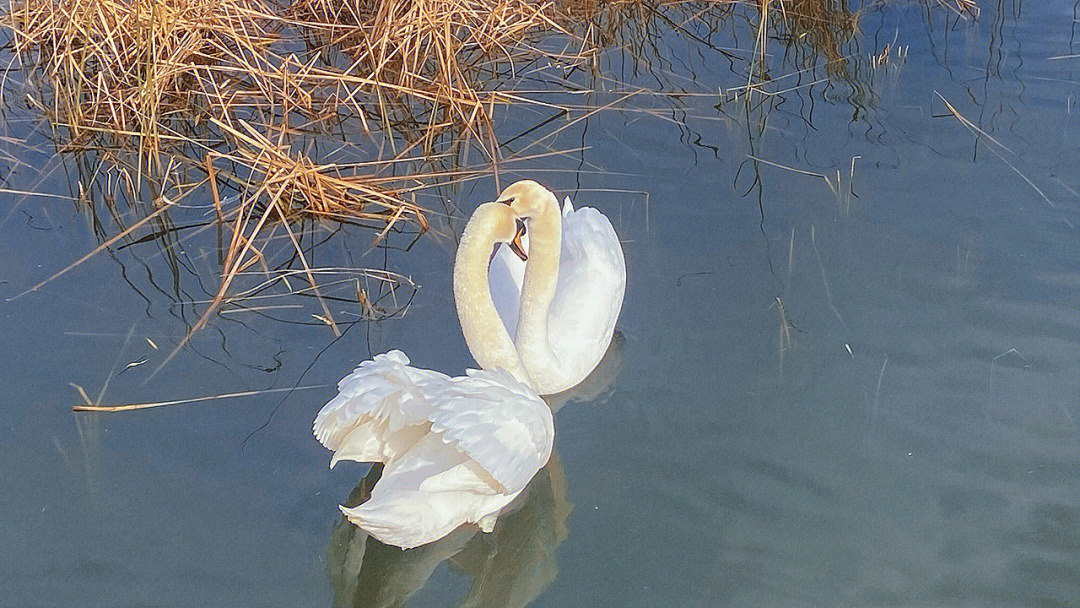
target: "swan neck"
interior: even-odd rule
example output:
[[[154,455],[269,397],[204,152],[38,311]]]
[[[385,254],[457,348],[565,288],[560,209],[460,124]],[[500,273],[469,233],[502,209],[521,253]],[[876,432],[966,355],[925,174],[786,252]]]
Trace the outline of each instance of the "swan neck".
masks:
[[[499,316],[491,296],[488,280],[488,266],[494,245],[495,218],[481,206],[466,225],[456,256],[453,275],[453,289],[456,309],[467,345],[478,365],[484,369],[505,369],[520,381],[533,387],[533,383],[521,361],[514,344]]]
[[[520,312],[515,343],[526,367],[540,383],[541,394],[545,394],[542,386],[558,380],[561,369],[550,346],[548,332],[548,313],[556,292],[560,261],[562,230],[562,216],[557,203],[545,206],[543,212],[528,221],[529,247],[529,256],[522,284]]]

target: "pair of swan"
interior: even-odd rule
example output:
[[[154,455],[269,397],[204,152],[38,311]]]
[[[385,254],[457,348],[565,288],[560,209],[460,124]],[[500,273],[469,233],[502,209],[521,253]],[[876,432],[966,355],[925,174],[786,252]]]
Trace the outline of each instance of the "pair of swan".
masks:
[[[498,516],[547,462],[553,446],[554,426],[551,411],[540,396],[557,393],[578,384],[597,365],[611,341],[625,286],[625,265],[620,244],[608,219],[593,208],[574,210],[568,199],[561,209],[552,193],[535,182],[524,180],[507,187],[496,202],[480,204],[465,227],[454,264],[453,289],[460,325],[470,351],[481,368],[453,378],[439,372],[414,368],[402,351],[393,350],[365,362],[338,383],[339,394],[322,408],[314,421],[314,435],[333,454],[331,466],[342,460],[385,463],[384,472],[369,500],[354,508],[341,508],[347,519],[385,543],[408,549],[442,538],[462,524],[471,523],[490,533]],[[522,259],[509,258],[508,248]]]

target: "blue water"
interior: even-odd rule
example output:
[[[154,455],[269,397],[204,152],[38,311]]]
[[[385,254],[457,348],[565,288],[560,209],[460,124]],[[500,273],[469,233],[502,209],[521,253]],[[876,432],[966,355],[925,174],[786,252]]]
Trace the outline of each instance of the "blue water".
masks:
[[[378,545],[341,520],[338,510],[367,472],[365,464],[328,469],[329,454],[310,436],[311,421],[338,379],[371,354],[399,347],[421,366],[456,374],[471,364],[448,293],[455,234],[472,208],[497,193],[493,176],[444,193],[454,214],[409,250],[371,246],[371,231],[341,230],[311,251],[313,265],[393,269],[420,285],[403,316],[351,325],[340,340],[310,315],[321,311],[310,299],[272,299],[297,308],[224,312],[154,374],[199,316],[221,272],[212,229],[168,246],[152,241],[97,255],[38,290],[0,304],[0,358],[6,371],[0,421],[0,605],[293,605],[779,606],[1077,606],[1080,596],[1080,71],[1075,8],[1064,3],[981,3],[977,22],[907,2],[865,10],[851,53],[859,67],[853,81],[800,65],[799,52],[770,41],[770,81],[747,99],[745,65],[678,33],[663,31],[657,57],[635,74],[628,55],[605,55],[604,75],[580,104],[615,105],[584,118],[584,112],[506,147],[508,157],[558,149],[567,153],[505,163],[498,183],[528,176],[607,214],[623,240],[629,276],[618,341],[602,378],[556,413],[556,456],[492,536],[464,530],[436,545],[408,553]],[[0,192],[0,297],[13,298],[101,243],[87,208],[64,198],[29,197]],[[35,150],[7,142],[7,188],[71,196],[76,170],[71,157],[54,157],[37,124],[12,113],[7,133],[37,132]],[[142,402],[295,386],[316,388],[117,414],[72,414],[81,398],[72,383],[103,403]],[[753,48],[753,26],[737,19],[711,41],[719,49]],[[507,138],[550,116],[537,108],[506,112],[499,127]],[[886,65],[870,72],[866,55],[892,49]],[[146,211],[118,209],[128,223]],[[106,233],[116,222],[99,206]]]

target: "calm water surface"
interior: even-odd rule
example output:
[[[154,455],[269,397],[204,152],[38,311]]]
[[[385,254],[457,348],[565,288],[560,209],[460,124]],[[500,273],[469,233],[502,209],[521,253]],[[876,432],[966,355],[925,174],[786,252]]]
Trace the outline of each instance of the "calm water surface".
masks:
[[[390,267],[421,284],[404,318],[353,325],[337,342],[325,327],[281,321],[288,309],[223,313],[154,376],[217,285],[216,243],[209,232],[172,245],[176,258],[152,241],[101,254],[37,291],[0,304],[0,363],[5,371],[0,434],[0,604],[483,606],[1080,606],[1080,66],[1076,9],[1066,2],[983,3],[977,24],[903,3],[864,14],[859,56],[893,45],[888,67],[859,74],[853,86],[778,60],[769,98],[758,95],[750,109],[731,91],[747,81],[724,57],[669,33],[652,68],[667,78],[608,59],[628,85],[702,93],[674,102],[642,94],[561,130],[545,144],[574,152],[509,164],[500,179],[528,176],[608,214],[624,241],[629,277],[618,342],[597,379],[557,411],[556,455],[492,536],[463,530],[434,545],[406,553],[379,545],[340,520],[336,505],[363,497],[367,465],[327,466],[329,455],[311,436],[311,421],[338,379],[371,354],[400,347],[419,365],[459,374],[470,362],[448,292],[454,232],[474,206],[497,192],[491,178],[449,195],[458,218],[408,251],[370,247],[370,232],[340,231],[313,251],[319,266]],[[84,210],[69,201],[0,194],[0,296],[11,298],[100,244]],[[26,165],[9,164],[6,188],[68,194],[71,166],[40,150],[11,149]],[[321,388],[120,414],[72,414],[80,398],[72,383],[105,403],[161,400],[294,386]],[[522,109],[500,126],[511,135],[546,117]],[[746,48],[748,29],[716,45]],[[508,148],[527,155],[525,137]],[[618,95],[595,93],[599,105]]]

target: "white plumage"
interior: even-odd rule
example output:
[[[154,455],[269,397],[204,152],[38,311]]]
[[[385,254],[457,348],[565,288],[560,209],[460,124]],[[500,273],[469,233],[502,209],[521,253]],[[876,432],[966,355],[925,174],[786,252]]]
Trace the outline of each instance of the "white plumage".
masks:
[[[496,243],[514,242],[520,230],[517,214],[508,205],[487,203],[477,207],[464,230],[454,264],[454,297],[463,334],[475,358],[488,369],[453,378],[441,373],[412,367],[404,353],[394,350],[364,362],[339,383],[339,394],[322,408],[314,422],[314,436],[333,453],[331,466],[342,459],[386,463],[381,477],[367,501],[353,508],[341,508],[348,519],[384,543],[408,549],[440,539],[464,524],[477,524],[483,531],[491,531],[499,513],[550,459],[554,435],[553,417],[546,403],[538,396],[514,346],[499,317],[488,290],[488,261]]]
[[[341,459],[385,463],[383,474],[366,503],[341,510],[349,520],[383,542],[408,549],[440,539],[462,524],[475,524],[490,532],[498,515],[550,459],[554,435],[553,414],[538,394],[558,393],[581,382],[597,365],[610,344],[625,289],[625,264],[620,243],[608,219],[595,209],[574,210],[568,198],[562,210],[550,191],[526,179],[504,190],[499,201],[478,206],[463,232],[454,266],[454,296],[462,331],[474,358],[486,369],[456,377],[412,367],[401,351],[391,351],[364,362],[339,383],[339,395],[324,406],[314,421],[314,434],[333,453],[331,467]],[[511,249],[525,257],[519,242],[526,221],[533,233],[528,267],[507,256]],[[497,243],[511,243],[488,265],[491,250]]]
[[[596,367],[610,344],[625,292],[626,278],[625,260],[619,239],[608,218],[595,208],[586,207],[575,210],[568,196],[561,209],[562,229],[557,288],[548,312],[548,340],[552,351],[565,371],[567,380],[560,382],[559,391],[578,384]],[[526,263],[517,258],[506,248],[501,248],[492,260],[489,278],[491,294],[500,317],[512,337],[516,332]],[[527,235],[522,241],[528,248]]]
[[[422,545],[446,536],[461,524],[473,523],[490,532],[500,510],[515,498],[550,457],[554,435],[553,419],[547,405],[536,394],[505,371],[469,370],[466,376],[451,378],[444,374],[412,367],[404,353],[395,350],[366,361],[339,383],[339,394],[320,411],[313,426],[316,438],[334,453],[331,466],[341,459],[386,463],[386,467],[369,500],[354,508],[341,508],[348,519],[385,543],[405,548]]]

